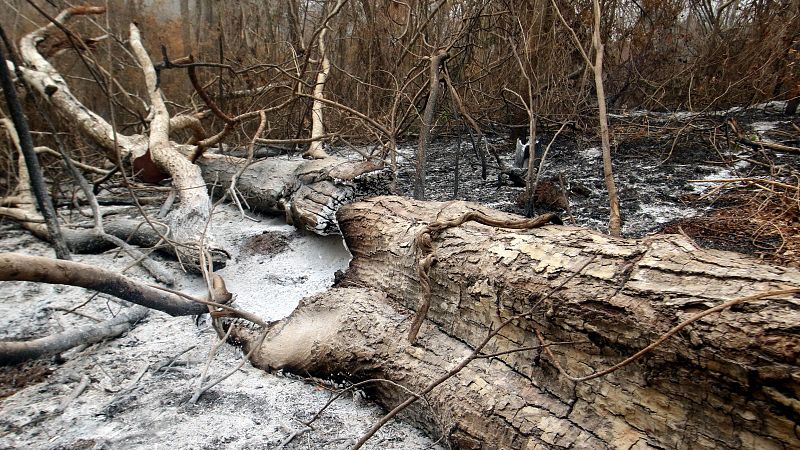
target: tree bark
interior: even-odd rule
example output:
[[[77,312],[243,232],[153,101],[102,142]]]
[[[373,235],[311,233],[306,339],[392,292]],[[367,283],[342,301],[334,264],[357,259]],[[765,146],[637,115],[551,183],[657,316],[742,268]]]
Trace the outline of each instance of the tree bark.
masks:
[[[172,185],[180,200],[179,206],[168,215],[171,237],[181,245],[177,248],[178,254],[190,257],[190,260],[199,260],[197,247],[202,242],[214,244],[211,222],[210,201],[200,168],[178,151],[176,144],[169,140],[170,118],[161,91],[157,85],[156,74],[149,56],[143,47],[140,34],[136,25],[130,24],[130,45],[144,73],[145,81],[153,111],[153,117],[150,124],[148,148],[152,159],[156,166],[172,178]]]
[[[312,127],[311,138],[318,139],[311,142],[307,150],[304,155],[314,159],[320,159],[328,157],[321,140],[325,133],[324,118],[323,113],[324,87],[330,72],[330,61],[326,49],[325,42],[325,38],[328,29],[326,25],[321,31],[318,38],[318,43],[321,61],[321,67],[317,75],[316,82],[313,93],[314,99],[311,113],[312,115]]]
[[[420,392],[429,381],[438,377],[470,353],[470,347],[428,325],[422,326],[423,336],[414,347],[405,340],[411,319],[407,311],[396,307],[384,292],[361,288],[335,288],[323,294],[304,300],[296,313],[275,326],[262,346],[251,358],[255,366],[265,369],[324,376],[345,374],[350,381],[382,380],[366,387],[367,394],[387,408],[392,408],[404,400],[410,391]],[[496,361],[478,360],[435,390],[421,402],[412,405],[402,417],[433,436],[447,435],[454,448],[532,448],[546,448],[553,439],[532,437],[531,432],[540,432],[542,421],[553,437],[566,442],[559,434],[572,428],[569,438],[579,438],[583,448],[603,448],[603,442],[588,431],[581,431],[564,417],[570,410],[569,406],[517,374],[508,366]],[[257,331],[237,329],[234,337],[246,340],[245,353],[258,338]]]
[[[430,271],[432,303],[416,347],[408,344],[404,337],[420,298],[414,242],[417,231],[434,220],[446,221],[474,209],[505,219],[512,216],[472,204],[419,202],[395,197],[380,197],[342,207],[337,218],[353,259],[341,287],[303,302],[291,317],[274,325],[264,347],[252,359],[258,366],[319,374],[343,374],[353,381],[382,377],[417,392],[458,362],[506,318],[533,309],[534,314],[513,322],[483,349],[484,354],[509,353],[475,361],[408,412],[408,417],[435,435],[446,429],[450,440],[460,448],[793,448],[800,446],[800,368],[800,298],[796,296],[749,303],[697,320],[642,358],[603,377],[586,381],[571,381],[561,370],[577,378],[604,370],[651,343],[675,325],[728,299],[800,286],[800,273],[791,269],[769,266],[733,253],[702,250],[683,237],[667,235],[638,240],[620,239],[575,227],[552,226],[521,232],[468,223],[445,231],[432,242],[437,261]],[[390,408],[409,396],[406,390],[381,382],[371,392],[379,402]],[[540,348],[555,341],[574,344]],[[255,339],[240,329],[245,343]]]
[[[611,235],[617,237],[621,235],[622,222],[620,213],[619,198],[613,174],[612,163],[606,106],[606,98],[604,89],[603,70],[604,46],[602,42],[600,31],[601,14],[599,0],[593,0],[594,22],[592,40],[595,53],[595,61],[591,65],[593,72],[598,104],[598,116],[600,128],[603,162],[604,181],[608,192],[610,211],[608,231]]]

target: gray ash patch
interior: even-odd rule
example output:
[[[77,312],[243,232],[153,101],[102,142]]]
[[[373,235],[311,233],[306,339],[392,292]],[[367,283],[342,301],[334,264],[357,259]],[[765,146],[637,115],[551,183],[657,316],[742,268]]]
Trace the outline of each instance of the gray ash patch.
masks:
[[[216,333],[206,324],[197,324],[193,317],[172,317],[152,311],[148,318],[121,337],[63,353],[57,366],[45,360],[44,372],[24,371],[9,374],[11,394],[0,402],[0,448],[228,448],[276,448],[294,433],[301,432],[285,449],[328,449],[335,442],[353,442],[384,414],[376,405],[339,398],[314,425],[314,430],[307,430],[297,417],[323,408],[331,394],[303,381],[269,374],[246,364],[208,391],[195,405],[185,404],[196,388],[211,346],[217,341]],[[339,238],[296,234],[280,220],[256,217],[257,221],[242,219],[239,210],[222,204],[214,214],[214,231],[237,257],[221,271],[230,290],[236,294],[236,305],[268,320],[284,317],[293,310],[300,298],[325,290],[333,281],[333,272],[345,268],[350,257]],[[30,338],[89,323],[89,319],[52,308],[72,308],[86,301],[91,294],[80,288],[16,282],[0,282],[0,296],[11,301],[0,302],[0,338]],[[286,251],[267,258],[237,251],[242,238],[263,233],[294,237]],[[52,257],[52,250],[26,232],[1,224],[0,249]],[[383,431],[396,449],[430,448],[432,441],[408,424],[394,420]],[[209,377],[214,380],[238,366],[243,355],[240,350],[224,344],[210,364]],[[74,256],[76,261],[120,271],[131,262],[127,257],[115,258],[111,254]],[[120,309],[120,305],[97,296],[79,310],[101,319]],[[187,275],[179,277],[176,289],[199,296],[205,290],[201,279]],[[87,389],[61,412],[57,409],[86,375],[91,380]],[[151,282],[144,272],[134,267],[129,275]],[[14,377],[31,376],[30,384],[14,385]],[[365,448],[387,448],[376,437]],[[174,360],[170,370],[156,369]],[[284,276],[278,284],[272,277]]]

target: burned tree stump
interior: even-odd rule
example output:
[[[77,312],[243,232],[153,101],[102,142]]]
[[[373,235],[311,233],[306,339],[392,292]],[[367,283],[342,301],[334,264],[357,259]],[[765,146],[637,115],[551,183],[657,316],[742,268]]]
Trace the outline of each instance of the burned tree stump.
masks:
[[[291,159],[276,157],[255,162],[246,168],[239,178],[236,187],[238,191],[252,210],[269,214],[285,214],[288,222],[300,228],[322,235],[339,234],[336,213],[342,205],[370,196],[386,194],[391,178],[391,172],[381,164],[368,161],[355,161],[332,157],[315,160]],[[246,159],[208,154],[196,161],[201,167],[205,181],[214,186],[217,196],[229,187],[232,178],[246,162]]]
[[[512,322],[482,351],[495,357],[476,360],[407,411],[407,417],[435,435],[445,433],[458,448],[800,448],[800,328],[800,298],[796,295],[745,303],[698,320],[642,358],[603,377],[581,382],[571,381],[561,370],[577,378],[608,368],[651,343],[675,325],[727,300],[768,291],[800,287],[800,274],[796,270],[766,265],[738,254],[700,249],[681,236],[667,235],[635,240],[615,238],[577,227],[553,226],[518,232],[471,223],[446,230],[432,242],[437,261],[430,271],[432,305],[415,346],[405,340],[411,317],[420,300],[414,238],[418,229],[435,220],[448,220],[472,209],[507,218],[512,216],[464,202],[439,203],[414,201],[396,197],[380,197],[342,207],[337,217],[354,260],[338,288],[304,301],[292,316],[274,325],[263,348],[251,358],[260,367],[342,376],[354,381],[381,377],[416,391],[450,369],[503,320],[532,309],[532,315]],[[390,408],[409,396],[407,390],[380,381],[369,391],[378,402]],[[249,347],[255,337],[241,329],[236,335]],[[568,342],[543,349],[542,344]]]

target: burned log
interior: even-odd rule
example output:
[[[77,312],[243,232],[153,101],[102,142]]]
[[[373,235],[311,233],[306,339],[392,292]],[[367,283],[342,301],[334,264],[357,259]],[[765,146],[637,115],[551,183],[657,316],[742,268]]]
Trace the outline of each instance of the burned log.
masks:
[[[377,382],[369,393],[390,409],[424,386],[450,369],[504,321],[527,311],[532,313],[514,320],[483,348],[480,357],[406,411],[406,417],[461,448],[792,448],[800,447],[800,329],[800,298],[796,293],[742,304],[695,320],[646,355],[602,377],[585,379],[641,350],[679,324],[726,301],[745,296],[800,287],[800,274],[796,270],[766,265],[734,253],[702,250],[682,236],[665,235],[636,240],[619,239],[576,227],[550,226],[522,232],[469,223],[447,229],[432,241],[436,262],[430,270],[431,306],[415,346],[407,343],[406,332],[420,300],[415,234],[433,221],[446,221],[473,209],[501,218],[514,217],[464,202],[436,203],[381,196],[341,208],[338,222],[354,259],[338,288],[304,301],[291,317],[274,325],[263,348],[254,354],[252,362],[262,367],[347,377],[353,381],[380,378],[405,386]],[[256,338],[242,329],[237,336],[248,344]]]
[[[389,408],[401,403],[411,391],[416,393],[471,353],[469,347],[429,325],[422,326],[422,335],[416,346],[410,346],[405,339],[411,320],[408,311],[398,308],[385,292],[361,288],[335,288],[327,292],[304,300],[297,312],[273,328],[262,347],[251,359],[256,367],[322,376],[344,376],[353,381],[380,380],[366,387],[367,394]],[[585,448],[603,448],[603,442],[589,432],[580,430],[567,417],[570,406],[514,372],[510,367],[498,361],[479,359],[407,410],[404,418],[434,436],[446,435],[457,448],[525,448],[535,443],[546,449],[551,437],[533,438],[530,432],[542,428],[540,422],[546,422],[554,440],[579,440]],[[247,340],[246,351],[258,340],[257,331],[237,330],[237,338]],[[568,431],[569,437],[557,436]]]
[[[96,324],[87,325],[67,330],[48,336],[26,341],[0,341],[0,366],[8,366],[21,362],[46,356],[57,355],[80,345],[91,345],[110,338],[116,337],[128,331],[138,322],[144,319],[150,310],[140,306],[133,306],[112,318]]]
[[[336,213],[342,205],[367,197],[387,193],[392,174],[380,163],[350,160],[334,157],[315,160],[291,159],[276,157],[251,163],[238,178],[236,189],[251,210],[269,214],[285,214],[287,221],[300,228],[322,235],[339,234]],[[211,154],[207,154],[196,161],[202,169],[204,178],[209,185],[215,186],[214,191],[218,196],[228,188],[234,175],[246,164],[246,159]]]

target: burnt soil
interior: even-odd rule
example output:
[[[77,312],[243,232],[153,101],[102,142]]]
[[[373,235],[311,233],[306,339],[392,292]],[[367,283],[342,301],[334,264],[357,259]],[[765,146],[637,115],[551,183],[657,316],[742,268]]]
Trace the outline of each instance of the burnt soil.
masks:
[[[726,138],[726,119],[734,117],[749,138],[798,146],[800,134],[795,127],[800,121],[797,116],[789,117],[764,108],[753,110],[701,115],[697,114],[635,113],[631,115],[611,117],[612,158],[623,223],[622,236],[635,238],[662,232],[686,234],[703,247],[742,252],[759,256],[769,256],[782,247],[780,233],[765,233],[755,222],[746,220],[754,206],[749,195],[732,195],[718,183],[689,181],[767,176],[778,167],[790,172],[800,170],[800,156],[741,146]],[[600,145],[598,136],[567,128],[555,138],[547,154],[540,180],[551,181],[550,185],[564,190],[570,202],[566,211],[540,204],[536,206],[536,214],[555,210],[561,214],[565,222],[606,232],[609,212],[608,199],[603,179]],[[524,214],[523,187],[513,186],[505,175],[501,175],[493,157],[487,157],[488,169],[485,181],[481,176],[481,165],[468,135],[441,136],[431,143],[428,155],[426,199],[445,201],[457,199],[476,202],[509,212]],[[411,196],[413,191],[416,142],[408,142],[398,150],[398,188],[401,194]],[[497,151],[506,167],[512,167],[515,141],[506,135],[488,135],[490,149]],[[554,138],[555,130],[545,129],[539,133],[544,147]],[[778,258],[779,262],[786,263],[788,258]]]
[[[242,243],[242,251],[248,252],[249,254],[274,255],[282,253],[288,249],[291,241],[296,235],[292,232],[265,231],[260,234],[245,239]]]

